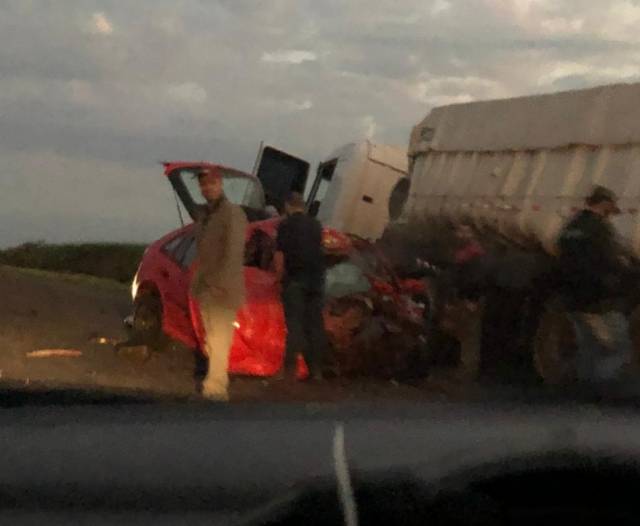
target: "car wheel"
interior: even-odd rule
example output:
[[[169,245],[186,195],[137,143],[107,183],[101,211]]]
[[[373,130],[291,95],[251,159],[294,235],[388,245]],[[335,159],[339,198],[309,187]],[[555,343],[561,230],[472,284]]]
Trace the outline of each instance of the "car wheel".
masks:
[[[132,323],[132,340],[148,346],[155,350],[162,350],[165,340],[162,330],[162,306],[160,298],[153,294],[149,293],[145,293],[138,296],[134,303],[134,309]]]

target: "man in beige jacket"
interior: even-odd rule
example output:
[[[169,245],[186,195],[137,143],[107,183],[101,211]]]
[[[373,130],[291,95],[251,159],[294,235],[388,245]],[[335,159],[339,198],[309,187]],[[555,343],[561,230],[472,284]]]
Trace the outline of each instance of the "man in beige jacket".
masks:
[[[198,266],[191,285],[191,293],[199,303],[205,335],[205,350],[208,357],[208,371],[202,385],[202,395],[211,400],[228,401],[228,363],[237,311],[244,301],[244,250],[247,221],[246,216],[242,208],[229,202],[224,195],[222,176],[220,172],[212,167],[199,171],[198,176],[200,190],[207,203],[196,210],[196,235]]]

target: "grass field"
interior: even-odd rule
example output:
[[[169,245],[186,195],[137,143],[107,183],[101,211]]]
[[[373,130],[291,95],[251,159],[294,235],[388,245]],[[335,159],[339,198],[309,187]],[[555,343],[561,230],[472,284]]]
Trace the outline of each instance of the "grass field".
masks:
[[[114,280],[123,283],[131,282],[147,245],[137,244],[99,243],[68,244],[26,243],[18,246],[0,251],[0,264],[23,268],[35,269],[73,274],[81,274]]]

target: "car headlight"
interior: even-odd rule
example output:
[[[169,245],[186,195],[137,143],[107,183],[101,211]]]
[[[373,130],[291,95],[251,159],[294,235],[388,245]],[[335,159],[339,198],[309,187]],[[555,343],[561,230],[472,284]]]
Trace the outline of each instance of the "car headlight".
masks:
[[[135,301],[137,294],[139,286],[138,276],[138,272],[136,272],[133,279],[131,287],[131,291],[132,299],[133,300]]]

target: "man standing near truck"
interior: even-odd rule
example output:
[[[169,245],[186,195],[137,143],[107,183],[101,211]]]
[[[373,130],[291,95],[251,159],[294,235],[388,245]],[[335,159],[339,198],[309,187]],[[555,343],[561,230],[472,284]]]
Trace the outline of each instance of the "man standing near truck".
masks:
[[[325,264],[322,246],[322,228],[319,221],[305,213],[305,204],[301,194],[293,193],[285,204],[286,217],[279,225],[277,237],[277,250],[275,258],[276,273],[280,276],[282,287],[282,297],[287,331],[285,355],[281,377],[289,379],[294,376],[297,354],[302,352],[312,380],[322,379],[322,363],[328,343],[323,320],[323,302],[325,282]]]
[[[632,345],[629,334],[629,324],[622,305],[623,287],[623,278],[628,272],[628,266],[617,241],[615,232],[610,220],[612,216],[620,213],[616,196],[610,189],[597,185],[586,199],[586,206],[561,231],[558,243],[563,295],[575,327],[578,347],[576,363],[577,380],[596,383],[618,380],[631,359]]]
[[[228,363],[237,311],[244,301],[244,275],[243,271],[244,245],[247,223],[246,216],[242,208],[229,202],[225,197],[221,172],[214,168],[204,168],[197,173],[200,190],[207,203],[196,210],[196,235],[198,266],[191,285],[191,293],[199,305],[205,336],[205,350],[208,357],[207,373],[202,384],[202,395],[212,400],[223,401],[228,400]]]

